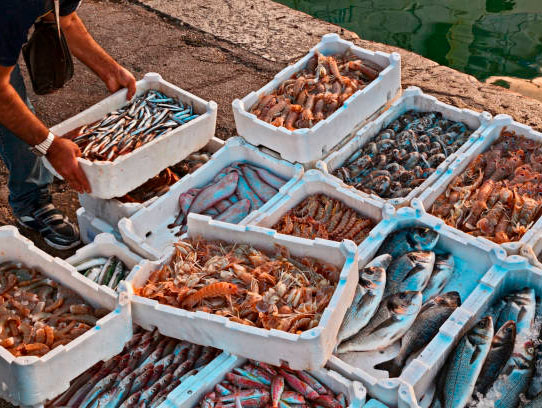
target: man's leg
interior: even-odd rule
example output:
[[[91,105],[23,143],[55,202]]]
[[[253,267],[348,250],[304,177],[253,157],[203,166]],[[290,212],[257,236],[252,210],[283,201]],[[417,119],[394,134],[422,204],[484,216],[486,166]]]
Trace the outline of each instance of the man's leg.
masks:
[[[0,124],[0,155],[9,171],[9,203],[19,223],[26,227],[39,231],[47,243],[55,248],[62,249],[73,247],[79,243],[78,231],[76,226],[72,225],[51,203],[49,187],[54,177],[45,167],[41,159],[30,151],[28,145]],[[26,88],[18,64],[11,74],[11,84],[22,99],[33,110],[32,106],[26,94]]]

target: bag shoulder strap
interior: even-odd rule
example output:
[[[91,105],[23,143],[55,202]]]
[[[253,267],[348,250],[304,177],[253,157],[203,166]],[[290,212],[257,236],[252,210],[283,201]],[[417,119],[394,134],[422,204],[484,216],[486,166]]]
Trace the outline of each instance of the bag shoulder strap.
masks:
[[[54,10],[55,18],[57,26],[59,38],[61,38],[60,18],[60,11],[59,0],[54,0]]]

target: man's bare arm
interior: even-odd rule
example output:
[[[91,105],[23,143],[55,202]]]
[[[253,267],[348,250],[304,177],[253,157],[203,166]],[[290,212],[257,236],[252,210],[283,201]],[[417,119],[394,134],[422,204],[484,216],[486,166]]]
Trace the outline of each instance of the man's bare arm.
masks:
[[[106,85],[109,91],[114,92],[122,88],[128,88],[128,93],[127,98],[131,99],[135,93],[136,89],[135,79],[132,74],[120,65],[100,47],[88,32],[86,28],[76,12],[61,18],[61,25],[71,51],[73,55],[86,65],[99,76]],[[52,18],[49,14],[48,18]]]
[[[49,131],[47,127],[35,116],[18,94],[10,83],[11,73],[15,67],[10,67],[0,66],[0,123],[21,139],[31,146],[39,144],[47,138]],[[47,154],[48,159],[56,170],[64,177],[71,187],[80,192],[90,192],[90,187],[87,178],[76,160],[80,155],[79,148],[72,142],[68,140],[56,137]]]

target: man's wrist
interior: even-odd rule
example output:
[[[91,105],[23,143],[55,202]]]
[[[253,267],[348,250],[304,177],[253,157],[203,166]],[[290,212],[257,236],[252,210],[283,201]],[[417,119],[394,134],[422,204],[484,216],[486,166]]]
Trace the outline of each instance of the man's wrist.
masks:
[[[50,132],[48,132],[48,134],[46,138],[40,143],[31,147],[30,150],[35,154],[39,156],[45,156],[49,150],[54,140],[55,136]]]

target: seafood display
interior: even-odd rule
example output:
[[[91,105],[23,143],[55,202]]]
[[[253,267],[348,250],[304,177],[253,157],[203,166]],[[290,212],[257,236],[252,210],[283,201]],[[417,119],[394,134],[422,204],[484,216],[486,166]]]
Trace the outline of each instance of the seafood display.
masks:
[[[290,130],[309,128],[328,117],[344,104],[346,100],[359,90],[363,89],[371,82],[377,78],[382,68],[361,59],[351,52],[327,56],[315,52],[314,56],[308,61],[304,69],[296,73],[289,79],[281,83],[271,94],[261,95],[259,100],[252,107],[250,112],[262,120],[278,127],[284,127]]]
[[[113,289],[116,289],[117,285],[129,274],[130,270],[126,265],[115,256],[108,257],[110,258],[101,257],[97,257],[85,260],[73,266],[82,274],[89,279],[101,285],[107,286]]]
[[[436,169],[444,160],[459,149],[468,139],[472,133],[464,123],[451,121],[445,118],[438,112],[425,112],[409,111],[400,116],[371,140],[350,156],[333,174],[349,185],[368,194],[375,194],[384,199],[406,197],[412,190],[422,184]]]
[[[1,322],[0,345],[16,357],[25,356],[32,356],[41,357],[59,345],[65,345],[95,326],[98,319],[110,312],[104,309],[95,309],[89,305],[76,293],[43,275],[37,269],[27,267],[20,263],[6,262],[0,265],[0,279],[1,293],[0,318]]]
[[[185,232],[188,214],[192,212],[210,216],[216,220],[235,224],[240,222],[252,211],[256,210],[273,197],[287,181],[263,168],[247,163],[236,162],[221,170],[210,183],[200,188],[193,188],[180,195],[179,200],[180,212],[176,219],[168,228],[182,227],[177,236]]]
[[[336,394],[306,371],[296,371],[283,367],[278,367],[255,361],[250,360],[243,367],[235,368],[230,372],[226,373],[224,380],[215,385],[214,389],[203,397],[199,404],[199,408],[225,407],[229,408],[250,407],[276,407],[286,408],[290,406],[341,408],[346,408],[348,401],[343,393]]]
[[[437,253],[433,251],[439,237],[435,231],[427,228],[412,227],[398,230],[387,237],[375,258],[359,271],[359,281],[352,304],[346,313],[337,337],[338,343],[336,351],[340,359],[345,354],[373,351],[382,351],[397,341],[401,340],[399,353],[394,359],[379,364],[374,368],[388,371],[391,378],[399,376],[408,358],[423,349],[438,332],[440,328],[461,302],[458,292],[441,293],[451,277],[454,269],[454,260],[451,254]]]
[[[169,187],[174,184],[186,175],[194,172],[204,164],[210,160],[210,154],[202,151],[192,154],[177,164],[166,169],[140,186],[123,196],[117,199],[124,203],[130,202],[137,203],[142,203],[153,197],[160,196],[169,191]]]
[[[185,105],[179,100],[167,96],[156,90],[149,90],[144,95],[136,96],[132,102],[126,106],[108,114],[101,120],[78,129],[75,135],[68,136],[79,146],[83,158],[93,161],[114,161],[120,156],[127,154],[144,145],[153,141],[168,132],[198,117],[191,105]]]
[[[191,239],[175,243],[175,252],[170,261],[161,268],[152,273],[145,285],[134,290],[137,295],[156,300],[160,303],[192,311],[201,311],[224,316],[235,322],[269,330],[275,329],[297,334],[317,326],[324,311],[332,297],[340,276],[340,269],[332,265],[324,263],[308,257],[296,258],[291,257],[287,249],[278,245],[275,254],[269,254],[245,244],[232,244],[220,241],[206,241],[198,239]]]
[[[125,346],[124,350],[118,355],[107,361],[98,363],[72,381],[68,390],[46,405],[50,407],[58,407],[62,406],[83,408],[92,407],[157,407],[164,402],[170,392],[179,386],[187,378],[196,374],[214,359],[220,352],[213,348],[201,346],[163,336],[156,331],[152,332],[139,330]]]
[[[329,197],[323,194],[311,195],[283,216],[272,228],[276,230],[280,233],[287,234],[309,239],[320,238],[341,241],[345,238],[353,241],[358,245],[365,239],[375,224],[370,218],[364,217],[338,200]]]
[[[542,401],[542,354],[540,332],[540,322],[536,318],[537,302],[534,290],[530,287],[511,293],[496,301],[483,316],[461,339],[455,349],[450,355],[437,383],[437,390],[432,407],[447,407],[462,408],[467,406],[504,408],[527,407],[537,407],[536,401]]]
[[[542,173],[542,147],[540,143],[508,131],[504,127],[498,140],[487,150],[475,158],[463,172],[450,183],[445,192],[436,199],[430,210],[432,214],[441,218],[449,225],[475,236],[482,236],[497,243],[501,243],[519,240],[538,218],[542,207],[542,191],[541,187]]]

